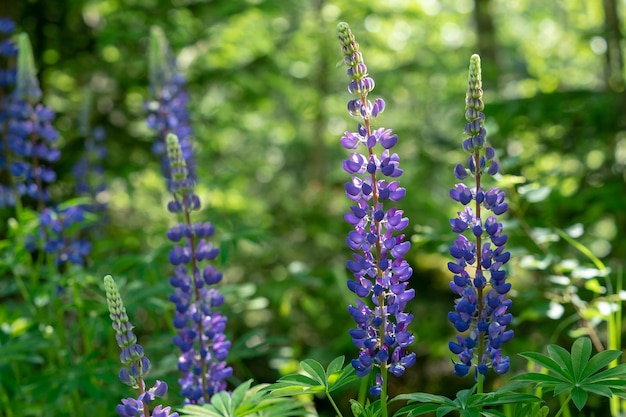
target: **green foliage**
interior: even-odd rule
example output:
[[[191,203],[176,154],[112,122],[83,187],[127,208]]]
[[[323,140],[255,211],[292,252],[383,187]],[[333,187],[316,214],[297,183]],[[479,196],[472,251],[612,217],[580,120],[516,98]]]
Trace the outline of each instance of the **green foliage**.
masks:
[[[610,398],[618,396],[626,399],[626,364],[621,364],[609,369],[601,370],[621,355],[621,351],[611,350],[606,350],[591,356],[592,349],[591,342],[588,338],[579,338],[572,344],[571,353],[557,345],[549,345],[547,349],[548,355],[535,352],[526,352],[520,355],[547,369],[548,374],[531,372],[515,376],[512,380],[529,384],[536,384],[545,391],[551,391],[556,395],[564,393],[568,394],[568,400],[571,399],[579,411],[584,407],[588,400],[588,394],[595,394]]]
[[[192,405],[184,406],[179,413],[182,416],[205,417],[243,417],[247,416],[264,417],[284,417],[305,415],[306,413],[302,403],[295,399],[280,398],[270,395],[266,385],[259,385],[251,386],[252,381],[250,380],[240,384],[231,394],[225,392],[221,392],[213,396],[210,404],[206,404],[202,406]]]
[[[408,401],[410,405],[405,406],[396,412],[393,417],[398,416],[414,417],[433,412],[436,412],[437,417],[441,417],[456,411],[463,417],[477,417],[481,416],[490,417],[507,417],[503,413],[495,409],[485,409],[485,407],[501,406],[507,404],[515,404],[522,405],[541,401],[541,399],[533,395],[521,393],[512,392],[513,386],[506,386],[498,390],[487,393],[476,393],[476,385],[472,388],[458,391],[455,398],[451,399],[444,396],[425,393],[416,393],[402,394],[395,397],[392,401]]]
[[[334,359],[325,370],[319,362],[311,359],[306,359],[299,363],[303,373],[285,375],[276,382],[266,388],[272,391],[272,396],[278,397],[305,394],[315,394],[319,393],[328,394],[343,387],[348,384],[355,381],[357,378],[354,374],[354,368],[349,364],[344,367],[344,356]]]

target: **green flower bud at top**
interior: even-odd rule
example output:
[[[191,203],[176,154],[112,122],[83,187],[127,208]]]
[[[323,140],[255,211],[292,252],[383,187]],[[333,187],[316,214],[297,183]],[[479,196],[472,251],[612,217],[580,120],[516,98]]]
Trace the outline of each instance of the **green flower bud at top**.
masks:
[[[475,54],[471,56],[468,74],[468,88],[466,94],[466,110],[465,117],[468,122],[465,127],[465,133],[467,136],[463,143],[463,149],[470,153],[483,148],[485,146],[486,132],[484,125],[485,116],[483,112],[484,107],[481,72],[481,63],[479,55]]]
[[[187,166],[184,158],[183,158],[181,146],[178,138],[175,134],[169,133],[166,138],[167,154],[170,165],[171,177],[176,190],[181,190],[180,186],[186,186],[182,183],[188,179],[188,173]]]
[[[22,32],[18,37],[17,77],[15,93],[19,99],[34,105],[40,102],[42,94],[37,77],[32,48],[28,35]]]
[[[170,58],[170,47],[166,37],[162,29],[157,26],[152,26],[151,28],[149,44],[149,73],[150,85],[154,92],[158,88],[166,83],[171,77],[168,61]]]

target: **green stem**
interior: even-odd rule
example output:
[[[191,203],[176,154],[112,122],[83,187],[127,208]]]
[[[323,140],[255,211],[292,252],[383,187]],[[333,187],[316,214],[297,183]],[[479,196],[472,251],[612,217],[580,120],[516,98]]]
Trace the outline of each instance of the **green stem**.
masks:
[[[383,383],[382,384],[382,390],[380,398],[381,404],[381,417],[388,417],[387,402],[387,397],[388,375],[388,369],[385,363],[381,368],[381,375]]]
[[[483,393],[483,389],[484,375],[478,372],[477,379],[477,388],[476,392],[477,394],[481,394]]]
[[[368,388],[370,384],[370,374],[366,377],[360,378],[358,397],[358,402],[364,407],[365,407],[367,396]]]
[[[559,417],[565,410],[569,410],[568,409],[567,407],[571,398],[571,393],[570,393],[565,401],[563,402],[562,403],[561,407],[555,416],[555,417]]]
[[[329,392],[327,390],[326,395],[334,409],[337,414],[337,416],[342,417],[344,417],[343,416]]]
[[[5,389],[4,388],[2,384],[0,384],[0,404],[2,404],[2,408],[6,416],[7,417],[14,417],[14,415],[12,409],[12,403],[9,399]]]

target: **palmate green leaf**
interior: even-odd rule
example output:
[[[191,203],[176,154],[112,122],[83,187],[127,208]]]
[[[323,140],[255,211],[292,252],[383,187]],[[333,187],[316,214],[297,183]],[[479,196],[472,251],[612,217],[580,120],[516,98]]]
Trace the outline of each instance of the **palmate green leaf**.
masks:
[[[289,374],[279,379],[277,383],[292,383],[295,385],[299,385],[309,387],[317,386],[322,384],[308,376],[301,374]]]
[[[347,364],[342,370],[343,362],[343,357],[334,359],[329,365],[327,370],[328,380],[328,387],[327,389],[329,393],[339,389],[344,386],[358,379],[358,378],[355,374],[355,370],[351,364]],[[336,360],[341,359],[341,362]],[[335,369],[339,369],[336,372]]]
[[[332,360],[330,364],[328,365],[327,370],[327,376],[330,377],[330,375],[337,373],[342,371],[345,359],[343,355]]]
[[[561,377],[557,377],[550,375],[531,372],[531,373],[517,375],[511,378],[511,381],[520,382],[527,384],[530,383],[538,383],[544,386],[554,385],[565,382],[570,382],[568,381],[564,381]]]
[[[457,407],[451,406],[441,406],[437,409],[436,416],[438,417],[442,417],[454,411],[457,411]]]
[[[427,393],[418,392],[416,393],[400,394],[393,398],[390,402],[399,401],[415,402],[430,403],[444,404],[445,403],[452,405],[452,400],[444,396]]]
[[[214,395],[211,399],[211,403],[202,406],[192,405],[184,406],[180,412],[180,416],[205,417],[237,417],[254,416],[259,417],[263,416],[284,417],[300,416],[306,414],[305,410],[302,403],[293,399],[277,398],[270,397],[268,391],[264,390],[265,385],[258,385],[250,387],[251,382],[247,381],[234,390],[231,396],[223,391]]]
[[[239,407],[242,403],[251,386],[252,380],[249,380],[242,383],[236,388],[233,391],[231,395],[231,400],[232,408],[235,409]]]
[[[566,371],[562,369],[560,365],[551,358],[547,356],[540,353],[534,352],[526,352],[519,355],[534,362],[551,371],[561,377],[562,381],[571,381]]]
[[[611,398],[613,394],[613,390],[611,388],[598,384],[592,384],[588,385],[585,385],[583,389],[584,389],[589,392],[592,393],[609,398]]]
[[[398,410],[393,416],[400,416],[406,414],[407,417],[415,417],[432,412],[438,409],[442,405],[438,404],[429,403],[427,404],[415,404],[406,406]]]
[[[581,380],[583,374],[589,361],[591,355],[592,349],[592,345],[590,340],[586,338],[580,338],[575,341],[572,346],[571,350],[571,354],[570,361],[572,366],[572,370],[573,376],[575,380]],[[565,350],[566,355],[569,356]]]
[[[474,408],[470,409],[464,409],[460,410],[460,413],[461,417],[480,417],[481,412],[477,409],[472,409]]]
[[[488,394],[478,400],[475,404],[479,406],[486,406],[508,404],[529,403],[536,402],[540,402],[543,400],[536,396],[531,394],[519,393],[506,393],[508,394],[496,395],[490,395]]]
[[[616,359],[621,355],[621,352],[616,350],[605,350],[593,356],[586,364],[581,374],[580,379],[585,379],[591,375],[597,372],[601,369],[607,366],[611,362]]]
[[[594,383],[598,381],[609,380],[615,378],[622,379],[626,379],[626,364],[620,364],[616,366],[590,376],[583,380],[588,383]]]
[[[586,403],[588,398],[588,394],[583,388],[579,387],[574,387],[571,392],[571,397],[573,402],[578,409],[580,412]]]
[[[482,416],[487,417],[507,417],[505,414],[500,412],[496,410],[482,410],[481,413]]]
[[[351,365],[344,367],[344,357],[340,357],[335,359],[329,364],[328,371],[325,371],[321,364],[313,360],[308,359],[301,362],[301,368],[307,374],[291,374],[281,377],[277,382],[266,387],[264,391],[271,391],[270,397],[284,397],[305,394],[329,393],[338,389],[355,380],[354,370]]]
[[[304,359],[300,364],[301,368],[310,376],[317,382],[322,385],[327,389],[328,385],[326,373],[322,365],[318,362],[314,360],[310,359]]]
[[[553,359],[560,367],[567,377],[568,380],[573,381],[575,380],[572,359],[568,351],[560,346],[556,345],[548,345],[547,351],[551,359]]]
[[[468,404],[468,402],[472,397],[472,393],[473,395],[475,386],[474,388],[457,391],[456,398],[454,401],[455,405],[462,406],[461,408],[465,408],[464,406]]]

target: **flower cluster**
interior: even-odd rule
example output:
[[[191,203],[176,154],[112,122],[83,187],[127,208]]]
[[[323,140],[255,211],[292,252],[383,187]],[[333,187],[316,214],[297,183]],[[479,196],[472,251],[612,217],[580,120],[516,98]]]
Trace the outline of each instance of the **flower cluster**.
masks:
[[[170,175],[169,161],[166,150],[167,146],[166,141],[168,134],[173,133],[178,137],[184,159],[186,163],[189,178],[196,179],[195,164],[191,142],[191,129],[188,108],[188,95],[186,91],[186,81],[183,75],[176,71],[176,60],[173,56],[165,35],[157,26],[151,29],[149,64],[150,72],[150,88],[154,99],[145,104],[148,113],[147,122],[149,128],[157,132],[158,138],[153,143],[152,151],[162,158],[162,168],[164,176],[169,179]],[[172,190],[172,184],[168,183],[168,188]]]
[[[27,34],[20,34],[18,40],[18,55],[17,80],[15,90],[8,100],[3,103],[3,112],[6,118],[6,134],[3,146],[3,157],[0,161],[0,167],[8,167],[11,181],[8,187],[2,188],[1,204],[14,206],[18,198],[26,197],[34,200],[40,213],[40,234],[45,252],[57,255],[57,264],[70,263],[84,265],[91,246],[87,240],[75,238],[77,225],[84,221],[85,215],[83,207],[46,208],[49,201],[48,185],[56,181],[56,173],[49,165],[59,160],[61,153],[54,145],[60,135],[53,126],[54,112],[39,102],[42,94],[36,74],[31,46]],[[38,246],[35,238],[31,237],[27,245],[29,250],[36,250]],[[0,21],[0,28],[7,25]]]
[[[90,241],[84,238],[76,237],[77,231],[85,220],[85,212],[82,206],[71,206],[67,208],[52,209],[48,208],[44,209],[40,215],[40,232],[45,242],[43,247],[45,252],[49,254],[56,255],[56,262],[58,266],[67,262],[78,265],[85,265],[92,246]]]
[[[379,98],[372,103],[367,97],[374,87],[374,80],[369,76],[357,43],[347,23],[339,23],[338,35],[350,79],[348,91],[357,97],[348,103],[348,113],[361,119],[356,132],[346,132],[341,141],[342,147],[353,151],[343,165],[344,170],[353,177],[345,186],[346,195],[354,203],[344,217],[354,228],[348,235],[346,243],[354,252],[353,260],[347,261],[347,266],[354,278],[348,281],[348,288],[359,297],[366,300],[370,297],[372,305],[358,298],[354,305],[349,306],[349,312],[356,322],[357,328],[349,331],[355,345],[360,351],[359,358],[351,361],[359,377],[365,377],[377,366],[376,384],[370,388],[370,394],[380,396],[388,371],[397,376],[402,376],[406,369],[415,363],[416,354],[407,352],[407,348],[415,339],[408,329],[414,315],[404,312],[407,302],[414,298],[414,290],[406,287],[413,271],[404,258],[411,245],[402,233],[409,221],[397,207],[384,207],[391,202],[397,202],[405,196],[405,191],[397,179],[402,175],[397,154],[389,152],[399,139],[390,129],[372,129],[371,122],[385,109],[385,102]],[[378,155],[378,146],[383,149]]]
[[[167,383],[157,380],[154,386],[147,391],[144,378],[150,370],[150,361],[145,357],[142,346],[138,344],[136,336],[132,331],[133,327],[129,320],[122,300],[117,287],[112,277],[108,275],[103,278],[107,303],[115,335],[118,345],[121,349],[120,360],[124,366],[119,373],[119,377],[122,382],[140,391],[138,398],[126,398],[121,400],[122,404],[117,405],[117,413],[122,417],[148,416],[157,417],[178,417],[178,413],[170,413],[170,407],[155,406],[151,415],[149,411],[149,404],[157,397],[163,397],[167,392]]]
[[[27,34],[20,34],[18,40],[18,59],[16,88],[8,101],[3,105],[6,121],[6,139],[3,144],[4,152],[3,165],[7,166],[12,178],[12,184],[17,195],[2,199],[8,204],[13,205],[19,196],[27,196],[35,200],[41,209],[49,199],[47,185],[55,181],[57,175],[48,165],[60,159],[60,151],[53,146],[59,136],[52,124],[54,117],[54,112],[39,102],[42,95],[36,75],[31,47]]]
[[[9,37],[15,29],[15,24],[11,19],[5,18],[0,18],[0,34],[4,39],[0,39],[0,62],[2,65],[7,64],[6,68],[0,66],[0,130],[2,139],[0,142],[0,174],[3,180],[10,179],[10,174],[8,171],[8,143],[5,138],[5,123],[8,116],[6,110],[9,104],[9,100],[7,95],[15,83],[16,75],[16,70],[14,66],[10,65],[8,61],[17,55],[17,49],[15,44]],[[15,196],[11,184],[0,184],[0,207],[15,206]]]
[[[219,255],[219,249],[213,246],[207,239],[213,235],[214,229],[210,223],[191,223],[191,212],[200,208],[200,200],[193,190],[194,182],[189,177],[185,161],[177,137],[170,133],[167,138],[167,153],[171,170],[170,183],[174,198],[168,205],[168,211],[182,215],[183,221],[172,227],[167,234],[168,239],[177,244],[170,250],[170,262],[175,268],[174,274],[170,277],[170,283],[176,291],[170,298],[176,305],[174,324],[178,332],[174,342],[182,352],[179,358],[178,367],[182,374],[180,379],[181,393],[186,398],[186,403],[197,404],[207,403],[212,395],[226,389],[226,379],[232,375],[232,368],[227,366],[226,361],[230,345],[224,334],[227,319],[216,308],[223,304],[223,297],[216,288],[209,288],[221,281],[222,275],[210,264],[201,269],[201,262],[214,260]]]
[[[449,342],[449,350],[458,356],[459,362],[454,365],[456,375],[463,376],[468,374],[472,366],[476,365],[476,375],[485,375],[491,366],[497,374],[506,373],[509,369],[509,358],[502,356],[501,345],[513,338],[513,331],[505,329],[513,318],[509,312],[512,301],[506,297],[512,285],[506,281],[507,275],[504,266],[510,258],[510,253],[504,250],[508,235],[503,234],[503,228],[497,217],[508,209],[504,193],[498,188],[483,189],[481,179],[485,173],[492,176],[498,172],[498,163],[494,160],[495,150],[486,144],[486,133],[484,122],[480,60],[479,55],[473,55],[470,62],[468,88],[466,99],[466,139],[462,142],[463,149],[470,155],[466,166],[459,164],[454,168],[454,176],[461,181],[471,177],[476,181],[471,188],[460,182],[450,192],[451,198],[466,207],[450,223],[453,231],[459,236],[449,250],[454,261],[448,263],[448,268],[454,275],[449,287],[459,297],[456,301],[454,311],[449,313],[448,318],[458,332],[455,342]]]

